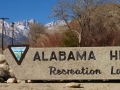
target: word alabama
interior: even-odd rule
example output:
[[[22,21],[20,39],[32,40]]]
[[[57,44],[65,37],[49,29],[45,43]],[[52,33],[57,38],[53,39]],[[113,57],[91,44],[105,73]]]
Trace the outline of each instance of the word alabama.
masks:
[[[67,55],[65,51],[60,51],[57,53],[56,54],[53,50],[51,53],[49,56],[50,57],[44,57],[46,56],[45,53],[45,52],[40,53],[42,54],[37,53],[39,52],[37,51],[34,56],[34,57],[33,61],[37,60],[42,61],[40,60],[44,61],[48,61],[49,59],[49,61],[56,60],[57,62],[57,60],[61,61],[66,60],[96,60],[96,58],[93,51],[90,51],[89,53],[85,51],[82,52],[82,53],[78,51],[75,52],[77,53],[73,53],[73,51],[70,51]]]

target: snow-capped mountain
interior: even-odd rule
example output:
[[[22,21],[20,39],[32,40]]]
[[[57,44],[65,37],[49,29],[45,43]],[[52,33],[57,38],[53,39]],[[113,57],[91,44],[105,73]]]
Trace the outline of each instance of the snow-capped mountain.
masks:
[[[51,22],[45,25],[46,28],[48,29],[52,29],[59,26],[63,26],[66,25],[65,21],[63,20],[57,20],[52,22]]]
[[[29,31],[29,24],[31,23],[35,23],[35,20],[31,19],[32,20],[27,21],[29,20],[21,20],[23,21],[13,22],[15,23],[14,26],[14,44],[27,44],[28,41],[27,38]],[[4,45],[10,45],[12,40],[12,30],[11,23],[4,22]],[[0,20],[0,41],[2,37],[2,20]],[[1,41],[0,44],[1,46]]]
[[[28,35],[28,34],[30,30],[29,31],[29,26],[32,22],[32,24],[37,23],[34,19],[30,19],[32,20],[24,20],[16,22],[14,22],[14,39],[13,38],[14,42],[14,45],[19,44],[27,44],[28,42],[28,37],[27,39]],[[5,46],[10,45],[12,44],[12,30],[13,28],[10,26],[13,24],[9,23],[8,23],[4,21],[4,45],[7,45]],[[49,32],[51,28],[51,31],[54,27],[55,28],[59,26],[63,26],[67,24],[62,20],[56,20],[58,21],[54,21],[49,23],[45,25],[44,25],[47,29]],[[1,45],[2,41],[1,43],[2,37],[2,20],[0,20],[0,47]],[[54,30],[53,31],[54,33]]]

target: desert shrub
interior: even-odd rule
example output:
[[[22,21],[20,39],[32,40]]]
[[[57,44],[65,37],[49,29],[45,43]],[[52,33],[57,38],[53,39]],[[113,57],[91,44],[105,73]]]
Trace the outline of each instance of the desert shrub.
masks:
[[[35,47],[36,43],[37,43],[37,39],[41,38],[40,37],[39,38],[40,34],[44,34],[45,30],[45,28],[42,24],[36,23],[33,24],[30,24],[29,27],[30,29],[28,37],[29,44],[31,47]]]
[[[88,31],[89,30],[84,30],[82,34],[81,45],[83,47],[100,46],[119,46],[120,44],[120,38],[119,34],[120,36],[120,32],[117,28],[116,30],[113,26],[114,30],[108,27],[102,27],[100,28],[102,29],[98,30],[94,28],[95,30],[92,29]]]
[[[79,41],[77,35],[72,31],[67,31],[63,33],[60,41],[60,46],[63,47],[77,47],[79,45]]]
[[[52,34],[40,34],[38,40],[37,38],[36,45],[34,46],[39,47],[59,47],[60,46],[59,41],[60,43],[60,34],[56,33]]]

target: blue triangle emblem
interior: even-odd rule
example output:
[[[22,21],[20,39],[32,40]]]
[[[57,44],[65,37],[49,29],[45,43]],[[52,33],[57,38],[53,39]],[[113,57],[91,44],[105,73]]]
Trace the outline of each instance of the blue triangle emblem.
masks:
[[[29,48],[29,45],[9,45],[8,47],[10,51],[18,65],[22,65],[21,64]]]
[[[18,61],[19,61],[26,48],[27,47],[11,47],[12,50]]]

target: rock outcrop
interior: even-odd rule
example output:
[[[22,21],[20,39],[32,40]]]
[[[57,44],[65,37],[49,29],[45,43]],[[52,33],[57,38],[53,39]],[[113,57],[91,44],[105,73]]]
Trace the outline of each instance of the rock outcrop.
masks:
[[[16,82],[16,78],[14,74],[6,61],[5,56],[4,55],[0,55],[0,81],[1,83],[5,81],[9,82],[10,83],[11,82],[12,83]],[[12,78],[12,79],[11,80],[11,78]]]

